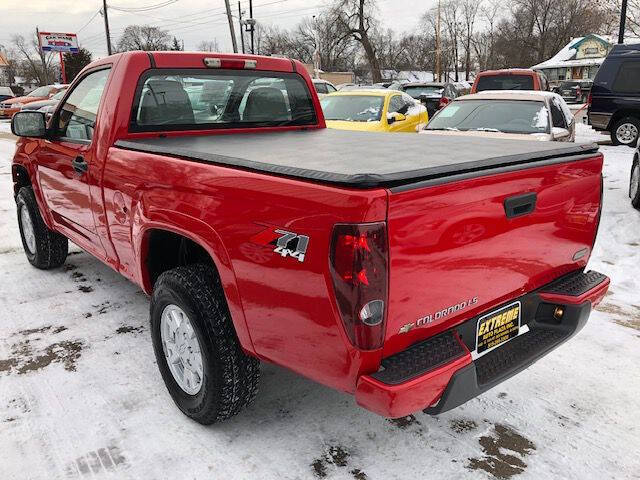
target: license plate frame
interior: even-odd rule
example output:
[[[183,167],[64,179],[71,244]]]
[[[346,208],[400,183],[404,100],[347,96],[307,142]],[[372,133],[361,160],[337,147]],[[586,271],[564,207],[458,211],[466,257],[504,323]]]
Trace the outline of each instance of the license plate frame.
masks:
[[[514,338],[523,333],[521,324],[522,312],[522,306],[520,301],[516,301],[492,311],[484,315],[479,318],[476,327],[476,338],[474,355],[476,358],[485,354],[503,345]]]

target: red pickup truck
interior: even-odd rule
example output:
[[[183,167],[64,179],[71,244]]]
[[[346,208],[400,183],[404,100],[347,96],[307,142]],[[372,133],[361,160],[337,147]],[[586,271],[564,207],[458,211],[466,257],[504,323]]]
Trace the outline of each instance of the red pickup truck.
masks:
[[[140,286],[151,298],[151,335],[160,372],[176,404],[186,415],[204,424],[228,418],[250,402],[257,392],[260,361],[271,362],[354,396],[358,404],[385,417],[400,417],[422,409],[433,415],[454,408],[525,368],[583,328],[592,307],[607,293],[608,277],[585,269],[595,240],[601,209],[603,158],[596,146],[463,137],[433,137],[352,132],[327,129],[312,82],[302,63],[280,58],[204,53],[128,52],[90,63],[76,78],[47,124],[42,112],[20,112],[13,117],[12,131],[19,136],[12,168],[20,230],[27,259],[37,268],[51,269],[64,264],[70,240]]]

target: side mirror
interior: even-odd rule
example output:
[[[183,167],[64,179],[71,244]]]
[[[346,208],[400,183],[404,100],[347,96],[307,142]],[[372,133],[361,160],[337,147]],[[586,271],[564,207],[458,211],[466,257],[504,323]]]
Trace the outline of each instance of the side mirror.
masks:
[[[567,129],[558,127],[553,127],[552,130],[552,134],[554,139],[564,139],[569,137],[571,132]]]
[[[22,137],[42,138],[46,137],[47,132],[45,115],[43,112],[35,111],[21,111],[14,114],[11,123],[11,130],[14,135]]]
[[[394,112],[392,113],[388,113],[387,116],[387,123],[390,125],[396,122],[402,121],[406,120],[407,116],[403,114],[398,112]]]

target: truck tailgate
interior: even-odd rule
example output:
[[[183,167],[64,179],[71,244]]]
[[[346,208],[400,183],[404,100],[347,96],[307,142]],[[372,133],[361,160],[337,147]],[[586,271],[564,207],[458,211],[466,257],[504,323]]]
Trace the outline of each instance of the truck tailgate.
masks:
[[[585,157],[500,173],[484,172],[419,184],[414,188],[403,186],[390,189],[388,219],[390,262],[388,321],[383,355],[387,356],[402,350],[415,342],[447,329],[543,285],[564,274],[586,265],[595,237],[600,210],[602,155],[593,153]]]

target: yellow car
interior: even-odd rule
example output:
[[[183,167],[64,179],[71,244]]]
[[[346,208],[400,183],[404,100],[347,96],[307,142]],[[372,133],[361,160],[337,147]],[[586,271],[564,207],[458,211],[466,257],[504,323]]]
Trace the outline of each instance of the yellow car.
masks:
[[[416,132],[422,129],[428,122],[428,114],[426,108],[407,94],[393,90],[374,88],[333,92],[323,97],[321,101],[327,127],[336,129],[379,132]]]

